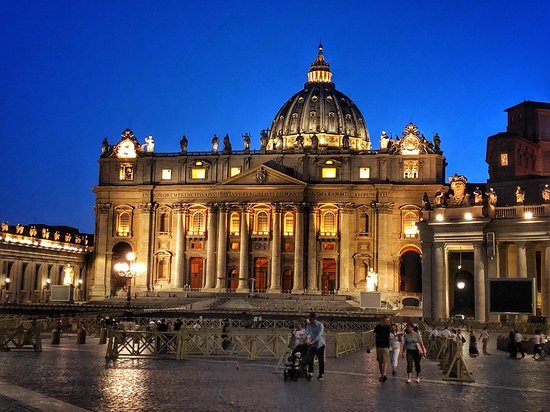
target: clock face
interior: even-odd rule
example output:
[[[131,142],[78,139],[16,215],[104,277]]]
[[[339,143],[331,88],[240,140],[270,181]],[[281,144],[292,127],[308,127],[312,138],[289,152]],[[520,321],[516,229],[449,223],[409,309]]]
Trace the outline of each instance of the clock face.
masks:
[[[135,146],[133,142],[129,140],[124,140],[119,144],[117,153],[117,157],[122,158],[134,158],[136,157]]]
[[[406,137],[403,143],[403,148],[407,151],[414,151],[418,149],[418,139],[413,136],[409,136],[407,137]]]

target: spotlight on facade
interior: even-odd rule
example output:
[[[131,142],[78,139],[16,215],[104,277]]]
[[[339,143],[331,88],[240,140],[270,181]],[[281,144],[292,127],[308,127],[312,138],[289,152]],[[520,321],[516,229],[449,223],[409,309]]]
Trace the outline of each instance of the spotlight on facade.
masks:
[[[468,221],[473,219],[473,217],[472,213],[468,212],[464,215],[465,220],[469,220]]]
[[[458,281],[457,284],[457,288],[461,290],[465,288],[465,286],[466,286],[464,281]]]
[[[435,216],[436,220],[436,221],[440,222],[444,220],[444,218],[442,214],[438,214]]]
[[[530,211],[526,211],[524,214],[524,218],[528,220],[532,219],[533,217],[533,213]]]

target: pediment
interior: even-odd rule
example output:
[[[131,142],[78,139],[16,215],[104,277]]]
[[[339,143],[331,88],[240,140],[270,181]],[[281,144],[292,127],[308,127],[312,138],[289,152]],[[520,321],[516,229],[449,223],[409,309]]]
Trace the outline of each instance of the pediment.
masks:
[[[264,186],[286,186],[290,185],[303,187],[307,185],[305,182],[288,175],[263,164],[257,167],[241,173],[222,182],[221,185],[244,185],[251,186],[249,185]]]

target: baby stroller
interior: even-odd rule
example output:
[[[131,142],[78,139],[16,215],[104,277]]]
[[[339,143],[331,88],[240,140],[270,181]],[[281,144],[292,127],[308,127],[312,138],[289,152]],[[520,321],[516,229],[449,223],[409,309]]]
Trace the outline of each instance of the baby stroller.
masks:
[[[287,362],[285,364],[284,372],[283,376],[285,381],[289,380],[296,381],[300,378],[304,378],[309,381],[311,379],[311,375],[307,371],[307,365],[308,361],[307,357],[308,351],[306,345],[298,345],[292,352],[290,356],[287,358]]]

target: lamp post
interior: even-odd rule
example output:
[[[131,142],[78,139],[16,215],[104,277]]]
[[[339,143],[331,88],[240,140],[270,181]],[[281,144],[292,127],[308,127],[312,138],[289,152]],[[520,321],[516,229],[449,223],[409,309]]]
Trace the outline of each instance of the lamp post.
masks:
[[[131,297],[131,279],[145,271],[144,265],[136,262],[136,254],[132,252],[129,252],[124,259],[115,264],[114,268],[118,273],[119,275],[129,279],[127,282],[127,309],[131,308],[130,307]]]
[[[0,297],[1,299],[5,289],[5,293],[6,297],[5,299],[7,302],[8,298],[8,292],[11,280],[9,277],[6,277],[4,283],[4,284],[1,288],[0,293]]]
[[[78,281],[78,299],[79,301],[83,300],[81,296],[82,292],[83,279],[81,278],[79,278]]]
[[[252,277],[248,279],[252,282],[252,286],[251,293],[254,294],[255,292],[255,283],[256,279]]]

